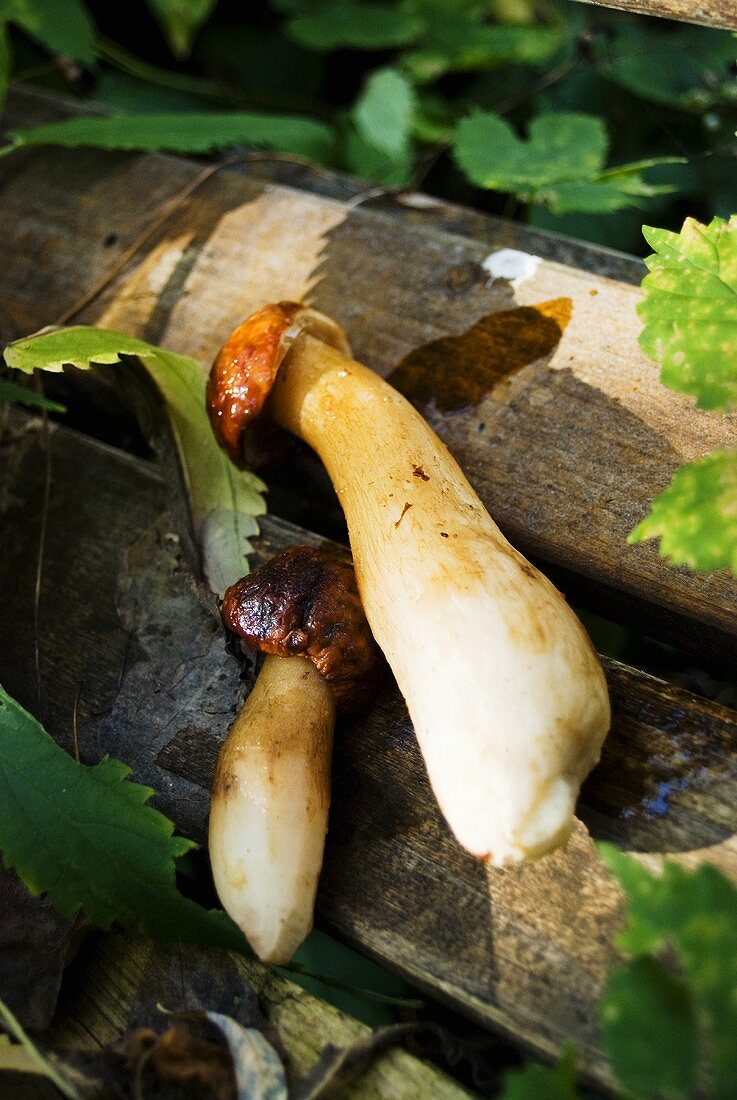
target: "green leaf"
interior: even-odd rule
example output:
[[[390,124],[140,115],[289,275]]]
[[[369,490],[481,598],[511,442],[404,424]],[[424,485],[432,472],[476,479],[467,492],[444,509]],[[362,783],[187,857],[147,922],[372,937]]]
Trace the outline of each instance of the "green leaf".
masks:
[[[639,175],[640,170],[665,162],[671,163],[674,158],[655,158],[610,169],[603,169],[609,143],[601,118],[579,113],[553,112],[541,114],[531,121],[527,141],[519,139],[509,124],[493,114],[477,111],[458,123],[452,153],[461,170],[478,186],[510,192],[523,201],[546,206],[556,214],[572,212],[607,213],[635,204],[639,198],[661,193],[669,188],[649,186]]]
[[[406,161],[409,157],[411,128],[416,99],[412,86],[405,76],[390,67],[373,72],[369,77],[361,95],[354,106],[352,114],[357,131],[366,142],[393,160]]]
[[[419,141],[430,144],[445,145],[450,145],[453,137],[454,115],[450,104],[439,96],[426,92],[416,102],[412,125],[412,135]]]
[[[95,61],[94,38],[94,27],[86,8],[79,0],[0,0],[0,23],[12,22],[54,55],[65,56],[91,66]]]
[[[199,29],[207,19],[216,5],[217,0],[147,0],[148,6],[160,24],[168,43],[176,57],[183,58],[189,56],[194,39]]]
[[[737,219],[737,215],[728,220],[715,217],[707,227],[691,218],[687,218],[680,233],[643,226],[643,234],[655,252],[645,261],[649,271],[642,284],[645,295],[637,310],[645,326],[640,338],[640,346],[661,368],[661,380],[671,388],[695,396],[700,408],[728,410],[737,407]]]
[[[388,187],[403,187],[410,181],[412,174],[412,162],[409,151],[405,157],[393,158],[365,141],[353,127],[346,132],[343,152],[348,170],[366,179]]]
[[[661,194],[671,193],[675,189],[671,184],[651,185],[639,176],[640,165],[646,168],[663,163],[681,163],[681,158],[662,158],[656,162],[651,159],[638,164],[604,171],[591,180],[562,182],[540,189],[536,196],[536,202],[547,205],[555,215],[574,212],[583,213],[609,213],[632,206],[634,198],[648,198]]]
[[[95,101],[108,107],[114,113],[127,115],[166,112],[190,111],[200,109],[204,101],[190,92],[158,85],[146,79],[134,77],[109,67],[99,75],[95,84]]]
[[[109,758],[92,767],[78,764],[59,747],[35,719],[0,687],[0,850],[4,863],[14,869],[33,894],[46,893],[59,912],[69,917],[80,909],[97,925],[105,930],[115,922],[143,930],[156,939],[218,945],[234,950],[247,950],[242,934],[222,912],[206,910],[178,893],[175,882],[175,860],[194,846],[190,840],[173,836],[173,823],[146,804],[154,791],[127,780],[129,769],[120,762]]]
[[[198,37],[196,50],[198,63],[211,75],[225,82],[225,87],[235,88],[248,101],[261,102],[264,96],[271,98],[273,103],[297,104],[317,101],[324,90],[328,61],[326,57],[303,48],[275,29],[265,30],[248,25],[216,24],[208,25]]]
[[[0,402],[12,402],[56,412],[63,413],[67,411],[64,406],[36,392],[16,383],[0,379]]]
[[[237,470],[217,444],[209,423],[205,406],[206,373],[195,360],[153,346],[133,337],[91,327],[72,327],[27,337],[12,343],[4,350],[7,364],[27,373],[40,369],[58,372],[67,364],[84,370],[96,364],[113,364],[123,362],[126,356],[138,358],[146,368],[163,397],[177,444],[188,493],[194,528],[202,553],[205,572],[212,588],[220,593],[247,571],[247,555],[252,551],[249,539],[259,532],[254,517],[265,511],[262,495],[265,485],[251,473]]]
[[[503,64],[530,65],[544,64],[561,48],[565,40],[560,28],[544,26],[492,26],[479,23],[480,12],[460,12],[444,9],[436,9],[425,13],[427,30],[418,47],[402,56],[402,65],[415,81],[422,83],[433,81],[450,72],[468,72],[488,69]]]
[[[611,28],[612,34],[600,36],[595,46],[596,68],[602,76],[645,100],[666,107],[689,111],[700,96],[707,107],[711,98],[707,90],[730,77],[735,58],[735,44],[729,35],[703,28],[690,27],[662,30],[652,24],[645,27],[622,24]]]
[[[737,449],[716,451],[705,458],[682,466],[674,475],[670,485],[653,503],[651,513],[629,534],[628,543],[635,544],[650,538],[661,538],[660,554],[676,565],[684,565],[695,570],[709,571],[728,568],[737,576]]]
[[[0,150],[3,155],[17,148],[50,144],[72,148],[83,146],[120,150],[167,150],[190,153],[206,153],[239,145],[262,146],[309,157],[319,161],[328,161],[332,158],[333,132],[327,125],[305,117],[236,112],[220,113],[212,112],[135,115],[131,116],[78,118],[9,133],[10,145]]]
[[[404,45],[415,40],[421,32],[423,25],[421,20],[399,7],[380,3],[365,3],[358,0],[330,0],[319,4],[312,10],[291,19],[287,26],[288,34],[300,44],[316,51],[330,51],[342,48],[369,50],[382,49]]]
[[[634,859],[608,844],[599,844],[600,854],[624,889],[628,899],[627,924],[620,938],[621,947],[635,957],[651,955],[666,946],[674,950],[693,999],[700,1028],[700,1054],[697,1065],[706,1065],[706,1081],[700,1083],[699,1094],[714,1100],[730,1100],[737,1095],[737,1060],[733,1038],[737,1032],[737,888],[724,874],[706,863],[692,872],[671,861],[666,861],[660,875],[652,875]],[[652,1025],[643,1011],[640,1022],[643,1029]]]
[[[538,116],[529,126],[529,141],[518,139],[509,123],[490,113],[477,111],[458,122],[453,153],[458,165],[475,184],[486,188],[529,191],[545,185],[593,175],[602,168],[608,147],[606,132],[601,119],[577,113],[551,113]]]
[[[512,1071],[506,1074],[499,1100],[577,1100],[578,1095],[575,1078],[576,1057],[574,1047],[568,1046],[564,1051],[557,1066],[550,1068],[532,1063],[521,1070]]]
[[[617,1078],[627,1095],[643,1100],[660,1096],[669,1100],[689,1100],[696,1085],[698,1060],[698,1029],[693,996],[684,980],[670,973],[656,960],[646,956],[637,958],[626,967],[613,971],[609,977],[606,991],[599,1006],[604,1048],[612,1064]]]

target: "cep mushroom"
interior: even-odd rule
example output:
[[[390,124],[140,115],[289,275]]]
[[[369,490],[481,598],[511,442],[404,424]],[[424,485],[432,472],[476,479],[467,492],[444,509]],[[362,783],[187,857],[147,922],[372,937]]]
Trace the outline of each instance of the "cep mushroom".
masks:
[[[507,542],[469,484],[459,466],[419,413],[383,379],[351,358],[341,328],[327,317],[298,303],[278,303],[256,312],[235,330],[216,357],[208,385],[209,412],[216,435],[235,462],[250,461],[258,415],[304,440],[319,454],[331,478],[347,520],[356,576],[367,619],[404,695],[437,800],[458,841],[471,852],[495,865],[540,855],[565,842],[572,830],[575,801],[582,781],[597,761],[610,721],[608,693],[601,664],[582,625],[555,587]]]
[[[385,664],[366,622],[350,563],[306,546],[285,550],[225,591],[222,607],[223,624],[249,646],[267,654],[253,688],[220,750],[213,787],[209,832],[209,846],[215,885],[222,904],[263,961],[286,963],[312,928],[314,901],[322,861],[330,798],[330,765],[335,717],[363,707],[375,693]]]

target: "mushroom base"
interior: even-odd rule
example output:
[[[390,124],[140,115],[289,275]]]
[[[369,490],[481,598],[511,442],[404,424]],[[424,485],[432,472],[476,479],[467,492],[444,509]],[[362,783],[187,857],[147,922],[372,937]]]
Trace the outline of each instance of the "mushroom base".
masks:
[[[322,862],[330,799],[330,769],[335,709],[330,689],[309,659],[267,656],[251,693],[231,727],[218,759],[213,789],[209,831],[210,854],[216,890],[225,909],[242,930],[257,955],[264,961],[285,964],[312,928],[314,901]]]

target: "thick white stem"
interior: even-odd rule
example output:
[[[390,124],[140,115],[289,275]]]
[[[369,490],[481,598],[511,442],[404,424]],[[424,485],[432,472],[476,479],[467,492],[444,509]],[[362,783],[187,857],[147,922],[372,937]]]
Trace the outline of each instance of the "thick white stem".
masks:
[[[209,847],[215,886],[224,908],[243,931],[257,955],[266,962],[286,963],[312,928],[314,900],[322,862],[330,799],[330,767],[334,721],[334,706],[330,689],[308,658],[267,656],[249,697],[234,722],[221,749],[214,780],[209,829]]]
[[[611,719],[602,666],[581,624],[552,584],[511,547],[488,514],[452,456],[414,408],[376,374],[318,340],[305,335],[283,362],[270,399],[275,420],[310,444],[321,456],[346,514],[358,583],[367,618],[404,694],[438,802],[460,843],[495,864],[541,854],[565,841],[572,827],[575,800],[582,780],[596,762]]]

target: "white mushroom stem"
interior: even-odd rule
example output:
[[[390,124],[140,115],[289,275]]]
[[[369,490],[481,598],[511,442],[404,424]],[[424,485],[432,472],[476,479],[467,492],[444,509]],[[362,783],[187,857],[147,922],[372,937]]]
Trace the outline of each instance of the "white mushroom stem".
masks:
[[[496,864],[540,855],[565,841],[571,832],[575,802],[582,780],[596,762],[611,719],[607,691],[601,664],[582,626],[553,585],[512,548],[488,514],[449,452],[414,408],[376,374],[320,340],[305,334],[284,359],[269,399],[273,419],[316,449],[327,469],[346,515],[358,584],[368,621],[405,697],[437,800],[459,842],[472,852]]]
[[[330,799],[330,768],[335,710],[331,690],[310,660],[302,657],[283,658],[267,656],[247,701],[233,723],[219,755],[213,789],[209,831],[210,854],[215,885],[222,904],[263,961],[286,964],[312,928],[314,902],[322,860]]]

